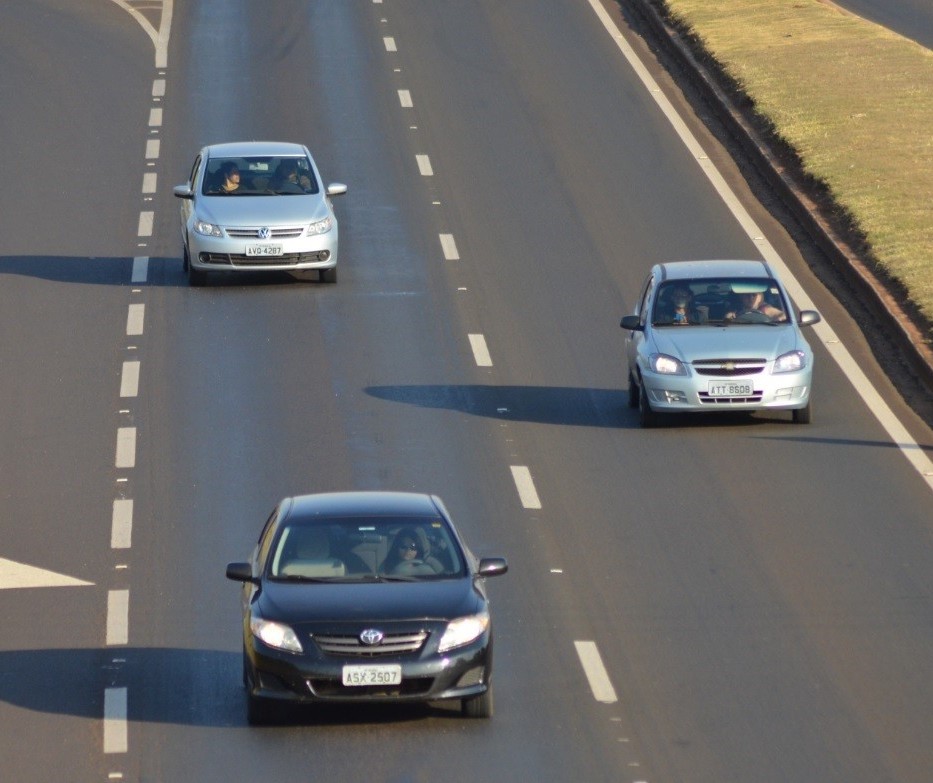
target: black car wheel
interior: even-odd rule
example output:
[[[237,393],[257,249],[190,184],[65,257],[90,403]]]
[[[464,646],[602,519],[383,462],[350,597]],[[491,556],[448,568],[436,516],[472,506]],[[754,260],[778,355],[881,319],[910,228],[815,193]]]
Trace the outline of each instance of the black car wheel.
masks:
[[[337,268],[335,267],[328,269],[321,269],[319,273],[319,279],[321,283],[335,284],[337,281]]]
[[[269,706],[264,699],[255,697],[251,694],[247,692],[247,722],[251,725],[263,725],[269,722],[270,718]]]
[[[629,371],[628,380],[629,384],[628,401],[628,406],[633,409],[637,408],[639,405],[639,388],[634,378],[633,374]]]
[[[652,428],[657,426],[659,422],[659,414],[652,409],[649,401],[647,391],[643,383],[638,386],[639,392],[638,404],[640,425],[644,428]]]
[[[794,424],[809,424],[811,421],[811,403],[809,402],[804,408],[792,410],[792,419]]]
[[[473,718],[486,719],[492,717],[493,711],[493,695],[491,682],[484,693],[477,696],[462,699],[461,712],[466,717]]]

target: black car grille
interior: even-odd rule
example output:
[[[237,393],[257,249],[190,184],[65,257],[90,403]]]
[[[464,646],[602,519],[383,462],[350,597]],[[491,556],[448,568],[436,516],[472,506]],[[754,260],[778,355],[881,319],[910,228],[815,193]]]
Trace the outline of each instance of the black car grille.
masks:
[[[364,645],[356,635],[313,635],[313,639],[323,654],[345,657],[351,656],[360,657],[376,657],[412,653],[420,650],[428,636],[426,630],[407,633],[386,634],[382,642],[378,645]]]
[[[290,227],[270,228],[268,236],[263,237],[259,237],[260,228],[224,228],[227,236],[233,238],[262,239],[264,240],[273,239],[283,239],[300,237],[305,229],[301,226],[296,227]]]
[[[722,377],[727,378],[754,375],[763,372],[767,363],[766,359],[754,358],[746,358],[744,359],[707,359],[692,361],[691,366],[698,375],[710,377]]]

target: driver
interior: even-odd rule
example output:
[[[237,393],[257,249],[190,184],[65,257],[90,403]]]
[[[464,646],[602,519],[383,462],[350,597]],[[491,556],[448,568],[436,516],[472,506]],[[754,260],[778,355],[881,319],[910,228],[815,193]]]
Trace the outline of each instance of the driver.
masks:
[[[736,310],[726,313],[725,318],[729,320],[733,320],[740,319],[743,315],[752,314],[760,314],[765,317],[770,321],[782,321],[786,320],[786,315],[782,310],[765,302],[763,292],[755,292],[753,293],[745,293],[739,294],[739,306]]]

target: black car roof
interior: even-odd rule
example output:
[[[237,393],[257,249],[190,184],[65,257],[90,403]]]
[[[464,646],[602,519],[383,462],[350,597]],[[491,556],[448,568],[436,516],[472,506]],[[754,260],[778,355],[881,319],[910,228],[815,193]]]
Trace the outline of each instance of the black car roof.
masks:
[[[440,501],[433,496],[419,493],[376,491],[346,492],[325,493],[297,496],[285,499],[282,504],[288,506],[286,513],[288,517],[343,516],[420,516],[431,517],[446,516],[442,513]]]

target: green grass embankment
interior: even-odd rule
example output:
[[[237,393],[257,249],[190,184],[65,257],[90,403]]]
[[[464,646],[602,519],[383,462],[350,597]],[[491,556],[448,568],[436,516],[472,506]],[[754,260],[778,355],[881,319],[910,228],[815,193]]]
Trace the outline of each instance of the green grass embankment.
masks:
[[[806,173],[825,185],[866,240],[875,264],[906,288],[912,304],[933,324],[933,52],[886,29],[852,15],[824,0],[664,0],[671,17],[691,32],[728,75],[754,103],[756,111],[799,156]]]

